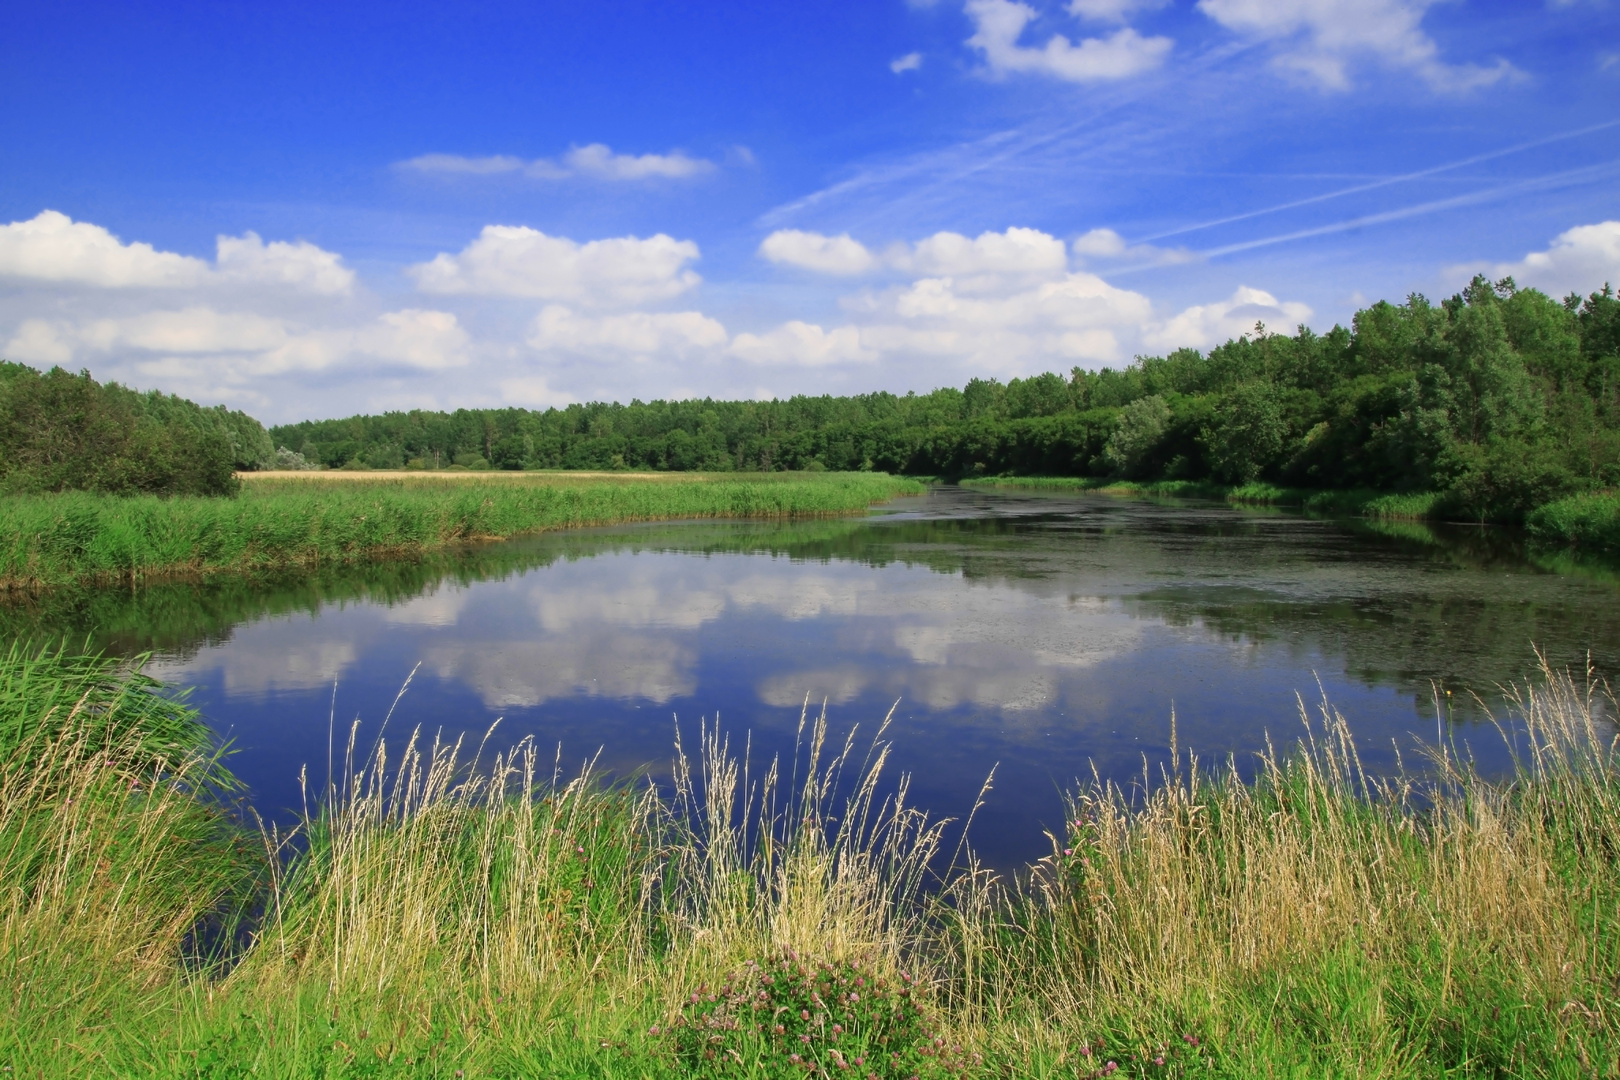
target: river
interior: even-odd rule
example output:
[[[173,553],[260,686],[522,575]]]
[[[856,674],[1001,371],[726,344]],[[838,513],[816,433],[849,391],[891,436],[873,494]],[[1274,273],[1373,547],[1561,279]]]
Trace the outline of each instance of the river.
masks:
[[[286,820],[300,804],[300,769],[318,791],[325,781],[333,732],[339,749],[354,719],[367,746],[408,680],[388,727],[390,742],[418,728],[479,739],[497,719],[495,745],[531,735],[571,773],[592,756],[611,774],[668,777],[677,723],[689,748],[701,723],[720,723],[756,760],[792,753],[803,702],[826,706],[835,732],[873,733],[893,707],[894,769],[911,773],[911,800],[944,817],[965,815],[993,768],[994,784],[973,825],[973,846],[995,866],[1015,866],[1049,850],[1042,831],[1062,823],[1062,793],[1093,774],[1127,783],[1168,763],[1173,717],[1180,747],[1248,768],[1268,736],[1283,745],[1302,735],[1300,697],[1310,711],[1325,697],[1350,720],[1368,768],[1387,772],[1438,737],[1476,754],[1487,771],[1508,767],[1500,736],[1468,695],[1497,704],[1498,685],[1527,676],[1540,646],[1554,664],[1620,670],[1620,590],[1612,575],[1538,566],[1508,530],[1371,525],[1196,502],[939,488],[857,518],[794,523],[690,522],[551,533],[457,550],[423,560],[264,579],[235,578],[66,594],[2,613],[12,634],[67,634],[119,652],[155,651],[154,675],[195,688],[192,699],[234,744],[233,765],[263,815]]]

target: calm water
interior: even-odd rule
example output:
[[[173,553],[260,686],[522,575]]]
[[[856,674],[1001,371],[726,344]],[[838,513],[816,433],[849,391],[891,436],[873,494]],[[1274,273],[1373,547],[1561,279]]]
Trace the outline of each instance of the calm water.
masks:
[[[939,489],[857,519],[796,525],[690,523],[555,534],[451,553],[425,562],[270,581],[228,581],[56,598],[47,609],[5,611],[13,633],[53,630],[91,636],[118,651],[157,650],[156,674],[197,687],[194,699],[239,748],[235,763],[262,811],[278,817],[299,804],[297,773],[306,764],[316,787],[325,779],[330,717],[341,735],[357,716],[372,735],[413,668],[418,670],[390,725],[395,736],[417,726],[480,735],[499,717],[498,743],[531,734],[572,766],[597,752],[610,770],[666,776],[677,722],[689,741],[703,718],[752,737],[755,759],[790,751],[803,700],[826,701],[835,726],[873,730],[896,701],[897,766],[912,772],[914,799],[942,815],[964,814],[993,765],[996,785],[974,828],[975,845],[1002,866],[1043,854],[1042,829],[1062,821],[1060,793],[1092,769],[1125,780],[1167,756],[1172,708],[1182,744],[1209,756],[1242,755],[1301,732],[1296,692],[1310,705],[1325,695],[1351,719],[1369,765],[1393,767],[1394,749],[1437,737],[1432,687],[1485,692],[1531,668],[1533,642],[1559,663],[1593,662],[1605,675],[1620,669],[1620,589],[1602,575],[1549,572],[1526,560],[1510,535],[1487,530],[1371,529],[1361,524],[1196,504]],[[1463,710],[1450,731],[1495,768],[1503,762],[1495,729]]]

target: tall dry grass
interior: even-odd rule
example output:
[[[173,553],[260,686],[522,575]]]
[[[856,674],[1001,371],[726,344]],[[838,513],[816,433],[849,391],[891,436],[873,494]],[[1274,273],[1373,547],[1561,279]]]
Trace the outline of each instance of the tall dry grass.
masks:
[[[989,995],[977,1017],[988,1038],[1075,1064],[1097,1040],[1147,1062],[1167,1054],[1202,1060],[1200,1047],[1219,1046],[1229,1062],[1314,1063],[1357,1075],[1429,1075],[1441,1067],[1530,1074],[1557,1060],[1620,1069],[1620,1020],[1614,990],[1620,941],[1620,809],[1612,692],[1590,677],[1584,683],[1544,666],[1538,681],[1511,689],[1512,710],[1499,721],[1504,738],[1520,749],[1516,776],[1508,783],[1489,783],[1447,748],[1404,777],[1376,778],[1364,772],[1347,720],[1324,701],[1312,714],[1300,703],[1306,733],[1289,754],[1267,749],[1255,780],[1242,783],[1231,765],[1214,777],[1200,772],[1193,756],[1129,789],[1098,779],[1071,801],[1068,828],[1022,890],[1007,893]],[[996,1019],[1022,1013],[1030,1020],[998,1026]]]
[[[781,954],[917,977],[945,1029],[982,1052],[994,1075],[1094,1075],[1111,1062],[1135,1075],[1566,1076],[1620,1073],[1620,795],[1613,695],[1600,683],[1547,669],[1514,689],[1499,725],[1519,757],[1512,779],[1490,783],[1448,747],[1393,778],[1367,774],[1345,719],[1327,703],[1307,712],[1297,747],[1267,750],[1246,782],[1233,762],[1210,773],[1192,754],[1131,786],[1095,779],[1074,797],[1052,855],[1015,879],[996,881],[909,799],[904,778],[890,777],[887,732],[830,743],[826,714],[804,713],[795,755],[759,766],[710,726],[689,754],[678,745],[672,786],[604,781],[590,761],[570,771],[526,741],[507,752],[410,735],[399,748],[350,746],[345,766],[291,837],[232,824],[204,779],[218,763],[200,746],[189,759],[153,758],[150,741],[70,709],[13,752],[0,786],[0,981],[8,990],[0,1059],[52,1076],[95,1061],[114,1071],[217,1076],[248,1061],[256,1075],[345,1075],[360,1067],[521,1076],[614,1053],[635,1076],[679,1072],[678,1060],[651,1030],[679,1015],[695,990]]]

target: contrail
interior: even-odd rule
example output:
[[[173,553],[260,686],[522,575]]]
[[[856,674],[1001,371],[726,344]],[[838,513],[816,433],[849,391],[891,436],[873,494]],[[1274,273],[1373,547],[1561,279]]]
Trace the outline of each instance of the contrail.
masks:
[[[1137,242],[1146,243],[1313,204],[1423,178],[1510,155],[1553,143],[1579,137],[1620,125],[1619,119],[1547,137],[1448,163],[1273,206],[1162,232],[1142,238]]]
[[[1199,252],[1200,257],[1207,259],[1266,246],[1345,231],[1488,201],[1508,195],[1552,187],[1602,175],[1620,164],[1618,160],[1566,171],[1468,194],[1363,216],[1336,223],[1223,246]]]

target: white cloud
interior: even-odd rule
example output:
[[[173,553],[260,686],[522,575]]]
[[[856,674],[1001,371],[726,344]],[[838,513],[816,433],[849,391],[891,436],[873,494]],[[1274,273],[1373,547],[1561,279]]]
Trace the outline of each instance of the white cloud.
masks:
[[[1122,23],[1136,11],[1157,9],[1164,6],[1169,0],[1070,0],[1068,11],[1076,17],[1097,21]]]
[[[3,349],[4,359],[43,367],[68,365],[73,360],[75,343],[72,336],[64,333],[60,325],[43,319],[34,318],[23,321]]]
[[[890,62],[890,71],[897,75],[906,72],[920,69],[922,62],[922,56],[920,52],[912,52]]]
[[[200,259],[157,250],[149,244],[138,242],[125,244],[101,226],[76,221],[56,211],[44,210],[33,219],[0,226],[0,275],[46,282],[79,284],[113,288],[196,286],[208,277],[208,264]]]
[[[431,371],[464,365],[470,358],[470,338],[452,313],[414,309],[389,312],[356,327],[308,329],[253,312],[222,312],[199,306],[177,310],[145,312],[131,317],[94,319],[83,324],[27,320],[7,348],[7,354],[25,362],[63,364],[87,358],[121,357],[147,376],[180,378],[192,382],[216,376],[232,381],[281,375],[293,371],[320,371],[345,366],[373,368],[380,364]]]
[[[1620,221],[1611,220],[1572,228],[1557,236],[1545,250],[1528,254],[1519,262],[1490,264],[1478,263],[1446,268],[1447,277],[1465,279],[1482,272],[1495,279],[1511,275],[1520,286],[1537,288],[1555,297],[1561,297],[1572,292],[1585,295],[1607,283],[1620,285]]]
[[[192,307],[174,311],[153,311],[129,318],[98,320],[79,330],[78,336],[87,347],[105,352],[117,349],[133,349],[151,352],[177,353],[260,352],[284,346],[290,335],[281,321],[249,312],[219,312],[207,307]]]
[[[230,284],[277,287],[328,295],[348,293],[355,275],[340,263],[342,258],[305,241],[265,243],[251,230],[239,238],[218,236],[216,262],[159,250],[143,242],[124,243],[102,226],[76,221],[57,211],[45,210],[32,219],[0,226],[0,275],[43,283],[81,285],[108,288],[196,288],[218,284]]]
[[[966,9],[977,30],[967,43],[983,53],[990,74],[1000,76],[1012,73],[1041,74],[1076,82],[1127,78],[1159,67],[1174,45],[1168,37],[1144,37],[1129,27],[1123,27],[1106,37],[1086,38],[1076,45],[1063,35],[1055,34],[1041,47],[1020,46],[1017,42],[1038,12],[1026,4],[1009,0],[969,0]]]
[[[530,161],[508,155],[473,157],[441,153],[424,154],[398,163],[397,168],[427,174],[478,176],[517,174],[534,179],[558,180],[581,176],[610,181],[632,181],[654,179],[685,179],[712,171],[716,167],[709,160],[691,157],[679,149],[663,154],[621,154],[601,142],[572,148],[558,160],[543,158]]]
[[[655,177],[684,178],[700,174],[713,168],[712,162],[691,158],[679,150],[666,155],[652,154],[637,155],[617,154],[604,144],[596,143],[570,150],[564,157],[565,164],[578,173],[611,180],[637,180]]]
[[[1302,303],[1280,301],[1270,293],[1241,285],[1228,300],[1188,308],[1145,333],[1142,340],[1151,347],[1167,350],[1183,347],[1207,348],[1254,331],[1257,322],[1265,322],[1270,332],[1291,333],[1297,325],[1308,323],[1312,310]]]
[[[850,325],[827,331],[818,326],[797,320],[792,320],[762,335],[743,333],[736,335],[730,349],[731,354],[749,363],[806,366],[816,366],[877,360],[877,355],[862,348],[860,330]]]
[[[1117,262],[1127,261],[1140,264],[1167,265],[1194,261],[1198,256],[1184,248],[1162,248],[1147,244],[1129,245],[1114,229],[1098,228],[1089,231],[1076,239],[1071,246],[1076,258],[1086,262]]]
[[[791,229],[774,231],[761,243],[759,254],[770,261],[834,275],[856,275],[886,267],[919,274],[980,278],[1052,277],[1067,270],[1067,253],[1062,241],[1038,230],[1013,226],[1002,232],[984,232],[974,239],[955,232],[939,232],[916,243],[893,245],[880,256],[847,234],[831,236]]]
[[[972,239],[958,233],[940,232],[915,244],[908,254],[897,254],[895,262],[903,268],[930,275],[1034,275],[1047,276],[1063,273],[1067,268],[1067,254],[1062,241],[1036,229],[1012,227],[1001,233],[985,232]]]
[[[480,157],[471,157],[441,153],[429,153],[397,163],[396,167],[407,170],[426,173],[473,175],[495,175],[523,171],[528,165],[523,159],[507,155],[495,155]]]
[[[865,273],[878,265],[878,259],[863,245],[846,234],[831,237],[811,232],[788,229],[770,233],[758,248],[759,255],[774,263],[794,266],[826,274],[849,275]]]
[[[443,253],[406,271],[426,293],[518,296],[603,307],[620,307],[670,299],[696,286],[701,278],[684,264],[700,257],[697,244],[660,234],[643,240],[633,236],[580,243],[525,227],[489,225],[458,255]]]
[[[888,308],[893,321],[862,327],[862,340],[868,347],[888,352],[921,354],[954,360],[979,372],[1019,374],[1076,364],[1112,362],[1122,359],[1121,336],[1132,337],[1153,315],[1147,297],[1112,286],[1098,277],[1082,271],[1003,294],[964,293],[951,278],[923,278],[893,297]]]
[[[222,236],[217,238],[216,266],[220,279],[228,282],[257,285],[278,285],[324,295],[341,295],[351,292],[355,276],[353,271],[341,264],[341,257],[306,241],[290,242],[274,241],[267,244],[255,233],[250,231],[238,238]]]
[[[547,305],[532,322],[526,341],[532,348],[543,351],[557,349],[576,352],[611,352],[645,357],[662,354],[688,355],[694,352],[719,350],[727,344],[728,336],[724,326],[717,321],[696,311],[668,313],[629,312],[599,316],[582,315],[562,305]]]
[[[1440,59],[1437,44],[1421,29],[1422,18],[1433,0],[1199,0],[1198,8],[1225,28],[1279,45],[1276,63],[1332,90],[1350,88],[1349,61],[1356,56],[1372,56],[1389,65],[1412,70],[1437,89],[1459,91],[1486,86],[1518,73],[1505,59],[1488,66],[1447,64]]]

